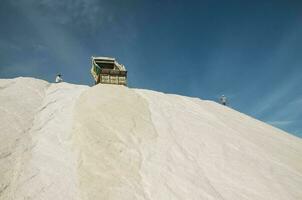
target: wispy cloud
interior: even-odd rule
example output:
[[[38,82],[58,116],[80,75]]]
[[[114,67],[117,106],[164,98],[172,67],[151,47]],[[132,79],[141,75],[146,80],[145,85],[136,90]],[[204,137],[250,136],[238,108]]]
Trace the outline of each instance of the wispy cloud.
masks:
[[[302,99],[301,97],[299,98],[294,100],[280,108],[274,112],[270,115],[268,117],[267,123],[268,123],[279,128],[283,129],[295,134],[296,135],[302,136],[301,134],[301,130],[302,126],[301,122],[302,112],[301,114],[302,103]]]
[[[112,21],[113,15],[103,1],[95,0],[66,0],[62,1],[58,0],[43,0],[39,1],[33,0],[29,0],[25,1],[21,0],[18,0],[13,3],[16,6],[25,8],[33,10],[37,13],[43,18],[47,18],[50,22],[59,24],[63,25],[76,26],[81,28],[85,28],[87,32],[91,32],[95,31],[102,26],[103,23],[107,21]]]
[[[280,109],[272,115],[269,117],[273,118],[271,117],[282,119],[295,119],[299,117],[301,115],[302,117],[301,109],[299,108],[302,108],[302,98],[298,99],[296,99],[292,101],[286,105],[285,105]]]
[[[50,54],[52,54],[58,58],[66,64],[70,64],[70,60],[76,55],[84,52],[83,48],[74,36],[68,30],[63,27],[57,26],[53,23],[52,24],[52,19],[47,16],[43,16],[42,12],[40,11],[34,6],[27,2],[26,3],[22,2],[24,3],[17,5],[20,10],[28,20],[33,27],[33,28],[38,34],[43,44],[32,44],[37,48],[44,48],[45,45],[50,51]],[[57,1],[53,1],[57,3],[50,4],[50,1],[43,0],[42,3],[51,5],[55,6],[52,8],[54,9],[60,5]]]
[[[284,40],[280,42],[279,46],[276,50],[274,54],[267,62],[262,65],[267,66],[273,66],[272,69],[277,68],[288,69],[283,71],[282,78],[278,80],[272,90],[259,99],[257,103],[250,107],[251,114],[252,112],[254,116],[262,117],[270,109],[275,107],[273,106],[279,105],[282,100],[283,99],[295,93],[296,89],[301,85],[301,78],[298,70],[300,69],[299,64],[300,66],[299,60],[293,57],[294,53],[299,45],[297,42],[299,33],[302,33],[302,29],[300,27],[297,31],[296,25],[288,34],[284,36]],[[257,85],[260,89],[268,84],[270,80],[268,79],[263,82],[259,82]],[[275,75],[275,71],[270,72]],[[289,60],[291,61],[289,64]]]
[[[289,125],[293,123],[293,121],[270,121],[266,122],[274,126],[280,127],[284,127]]]
[[[295,91],[298,86],[299,86],[300,82],[299,77],[298,79],[297,74],[293,73],[291,77],[287,77],[286,80],[284,80],[280,81],[279,85],[273,89],[273,91],[268,93],[266,96],[259,100],[259,103],[254,106],[255,113],[254,111],[253,115],[260,117],[264,115],[270,108],[274,108],[274,106],[279,105],[282,100],[283,99],[287,97]],[[280,110],[283,107],[279,107]]]

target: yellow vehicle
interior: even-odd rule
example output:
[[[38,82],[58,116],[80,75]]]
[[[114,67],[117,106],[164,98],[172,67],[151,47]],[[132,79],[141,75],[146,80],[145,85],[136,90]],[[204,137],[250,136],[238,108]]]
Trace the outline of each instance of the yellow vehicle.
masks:
[[[127,85],[127,71],[124,65],[118,63],[115,59],[116,58],[104,57],[92,57],[92,62],[91,73],[95,81],[95,85],[100,83],[104,84],[108,84]]]

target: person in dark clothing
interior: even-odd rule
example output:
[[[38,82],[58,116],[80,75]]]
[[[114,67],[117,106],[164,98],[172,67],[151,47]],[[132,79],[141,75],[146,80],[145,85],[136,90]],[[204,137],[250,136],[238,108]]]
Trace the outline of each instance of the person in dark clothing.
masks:
[[[223,95],[220,97],[220,101],[222,105],[226,105],[227,103],[227,99],[225,95]]]

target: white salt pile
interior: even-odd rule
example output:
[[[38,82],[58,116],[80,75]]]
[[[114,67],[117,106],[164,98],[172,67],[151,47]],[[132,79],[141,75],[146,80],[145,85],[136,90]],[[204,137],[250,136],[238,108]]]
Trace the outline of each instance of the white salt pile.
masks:
[[[14,79],[0,79],[0,200],[36,199],[53,200],[119,199],[132,200],[136,199],[149,200],[187,199],[194,200],[206,199],[241,200],[245,199],[256,200],[298,200],[302,199],[302,140],[273,127],[226,107],[209,101],[175,95],[170,95],[146,90],[130,89],[124,86],[100,85],[93,87],[74,85],[65,83],[51,84],[44,81],[30,78],[18,78]]]

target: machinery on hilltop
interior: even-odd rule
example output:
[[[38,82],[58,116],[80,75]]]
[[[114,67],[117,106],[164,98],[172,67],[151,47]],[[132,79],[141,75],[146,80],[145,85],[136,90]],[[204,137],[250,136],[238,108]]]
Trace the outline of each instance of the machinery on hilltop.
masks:
[[[127,85],[127,71],[124,65],[118,63],[115,59],[116,58],[104,57],[92,57],[91,59],[92,65],[91,69],[91,73],[95,81],[95,84],[100,84],[98,83],[106,84]]]

